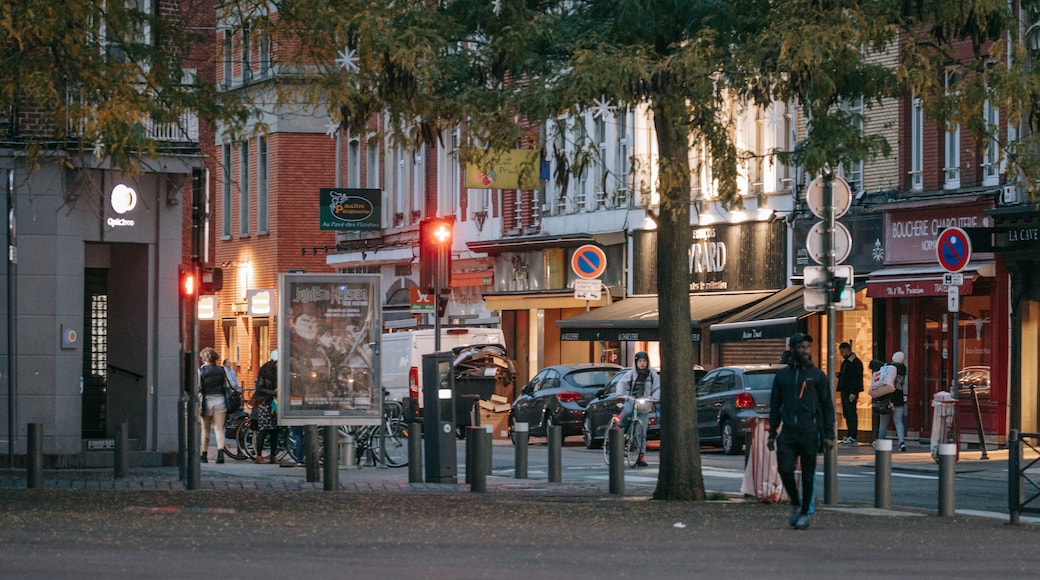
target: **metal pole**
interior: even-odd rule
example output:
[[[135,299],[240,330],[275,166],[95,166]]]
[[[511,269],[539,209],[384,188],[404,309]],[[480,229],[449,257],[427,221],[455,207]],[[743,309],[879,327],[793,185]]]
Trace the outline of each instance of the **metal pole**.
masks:
[[[824,245],[826,278],[827,306],[826,312],[827,320],[827,372],[830,398],[834,401],[836,388],[835,379],[835,369],[836,359],[835,355],[836,313],[835,305],[832,299],[832,292],[834,285],[834,246],[835,212],[833,196],[833,172],[829,169],[824,172],[824,205],[826,228],[825,227]],[[837,448],[833,447],[825,450],[824,465],[824,505],[837,505]],[[837,421],[832,434],[833,441],[837,441]]]
[[[338,427],[335,425],[323,425],[324,451],[324,462],[323,469],[324,481],[323,483],[324,491],[337,491],[339,487],[338,464],[338,457],[339,453],[338,444]]]
[[[467,464],[466,474],[470,484],[472,492],[487,492],[486,476],[490,469],[490,460],[491,434],[484,429],[473,426],[467,434],[467,447],[469,447],[469,439],[473,439],[472,450],[472,459],[473,463]]]
[[[607,430],[607,442],[609,454],[609,493],[619,495],[624,495],[624,489],[625,485],[624,476],[624,435],[621,429],[615,428]]]
[[[471,425],[465,428],[465,484],[473,485],[477,459],[476,456],[477,437],[479,428]]]
[[[27,430],[27,487],[31,489],[43,488],[43,475],[42,471],[43,457],[42,451],[43,443],[43,425],[40,423],[29,423]]]
[[[952,367],[951,371],[953,375],[951,394],[954,400],[954,410],[951,418],[953,434],[953,441],[956,443],[958,452],[960,443],[959,421],[957,419],[957,411],[959,400],[959,330],[959,311],[953,311],[952,316],[953,327],[952,346]]]
[[[563,479],[561,477],[562,443],[562,427],[558,425],[553,425],[548,428],[548,482],[559,482]]]
[[[492,471],[493,455],[493,426],[489,424],[490,425],[484,425],[482,429],[484,432],[484,443],[479,449],[482,455],[481,459],[484,469],[482,474],[486,476],[491,475]]]
[[[128,477],[129,458],[128,457],[129,450],[128,433],[128,424],[125,420],[119,426],[116,437],[114,452],[114,475],[115,479],[124,479]]]
[[[313,483],[320,481],[321,477],[321,467],[319,457],[319,451],[317,425],[308,425],[304,427],[304,434],[306,453],[305,461],[306,477],[306,482]]]
[[[957,448],[956,444],[950,443],[941,443],[939,447],[939,516],[951,516],[955,515],[956,496],[955,491],[955,471]]]
[[[199,415],[199,398],[193,394],[188,400],[187,427],[187,455],[186,486],[187,490],[197,490],[200,485],[200,436],[201,438]]]
[[[889,509],[891,506],[892,441],[888,439],[876,441],[875,465],[875,507],[881,509]]]
[[[528,446],[529,440],[528,427],[528,423],[524,422],[519,422],[514,425],[513,433],[514,451],[514,479],[528,479]]]
[[[978,428],[978,432],[980,441],[981,453],[980,460],[988,460],[987,447],[978,396],[975,385],[973,383],[970,387],[974,405],[974,410]]]
[[[177,459],[179,475],[179,480],[183,481],[186,479],[187,463],[187,434],[188,400],[187,394],[182,391],[178,401],[178,452]]]
[[[423,483],[422,460],[422,422],[414,421],[410,423],[408,439],[409,447],[409,483]]]
[[[434,321],[434,352],[440,352],[441,348],[441,322],[438,310],[440,301],[441,283],[439,273],[444,251],[443,244],[437,244],[437,267],[433,270],[434,286],[434,309],[433,313]]]
[[[1023,498],[1024,486],[1020,475],[1022,452],[1019,430],[1010,428],[1008,442],[1009,457],[1008,464],[1008,499],[1010,519],[1010,524],[1019,524],[1020,518],[1021,502]]]
[[[6,193],[8,221],[7,242],[8,248],[7,257],[8,261],[7,270],[7,353],[8,452],[8,468],[14,468],[17,416],[17,360],[18,356],[17,343],[18,318],[17,299],[17,260],[16,215],[14,188],[14,169],[7,171]]]

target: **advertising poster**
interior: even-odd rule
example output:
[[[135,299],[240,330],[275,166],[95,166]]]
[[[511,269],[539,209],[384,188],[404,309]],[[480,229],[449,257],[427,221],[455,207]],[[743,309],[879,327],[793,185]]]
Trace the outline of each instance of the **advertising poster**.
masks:
[[[278,296],[279,304],[278,421],[280,425],[341,425],[378,424],[382,405],[378,361],[375,356],[382,323],[380,319],[381,305],[378,276],[339,274],[280,274]]]

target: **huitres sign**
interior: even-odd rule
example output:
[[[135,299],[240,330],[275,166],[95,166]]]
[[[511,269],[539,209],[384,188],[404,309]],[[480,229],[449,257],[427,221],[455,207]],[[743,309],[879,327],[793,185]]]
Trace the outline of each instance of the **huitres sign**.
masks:
[[[381,228],[381,190],[375,189],[340,188],[321,188],[320,193],[320,230],[352,231],[377,230]]]

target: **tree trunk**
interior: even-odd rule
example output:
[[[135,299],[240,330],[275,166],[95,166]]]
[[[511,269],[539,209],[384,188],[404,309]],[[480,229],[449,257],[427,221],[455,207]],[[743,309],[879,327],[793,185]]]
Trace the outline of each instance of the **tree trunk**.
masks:
[[[657,281],[662,377],[661,434],[661,466],[654,498],[664,500],[703,500],[705,496],[697,432],[692,361],[694,360],[689,292],[689,252],[691,243],[690,200],[689,133],[675,123],[670,111],[679,111],[681,107],[670,109],[668,100],[655,100],[654,116],[659,152],[659,191],[661,202],[657,233]]]

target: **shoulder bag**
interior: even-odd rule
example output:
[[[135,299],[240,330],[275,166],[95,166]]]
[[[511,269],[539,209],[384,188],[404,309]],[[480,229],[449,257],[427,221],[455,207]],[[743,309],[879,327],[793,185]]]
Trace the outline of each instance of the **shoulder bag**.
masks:
[[[243,398],[242,393],[235,389],[231,384],[226,372],[225,370],[224,391],[224,397],[228,415],[229,414],[234,413],[240,410],[243,404]]]

